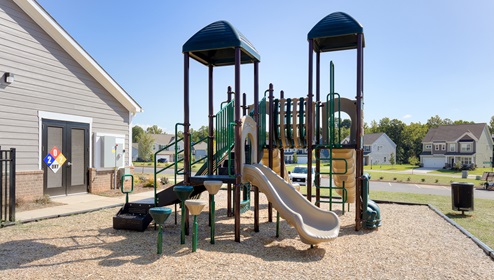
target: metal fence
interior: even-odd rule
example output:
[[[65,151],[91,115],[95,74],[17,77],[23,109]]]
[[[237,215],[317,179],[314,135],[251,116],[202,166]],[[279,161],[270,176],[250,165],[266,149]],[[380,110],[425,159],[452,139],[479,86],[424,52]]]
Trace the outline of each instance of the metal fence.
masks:
[[[16,163],[16,157],[15,159],[16,151],[15,147],[9,150],[1,150],[0,146],[0,216],[1,224],[15,222],[15,185],[16,181],[15,179],[16,169],[15,171]]]

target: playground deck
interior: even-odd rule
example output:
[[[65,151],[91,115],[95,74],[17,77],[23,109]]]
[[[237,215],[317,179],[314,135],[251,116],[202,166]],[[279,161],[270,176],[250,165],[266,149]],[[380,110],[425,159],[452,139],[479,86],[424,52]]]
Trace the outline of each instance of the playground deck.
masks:
[[[117,209],[113,208],[90,213],[13,226],[0,229],[0,267],[2,278],[23,279],[83,278],[155,279],[158,275],[165,278],[232,279],[247,275],[252,278],[285,279],[359,278],[366,279],[486,279],[494,275],[494,262],[474,243],[428,208],[424,206],[382,205],[386,225],[374,231],[354,231],[354,212],[341,216],[341,230],[338,238],[312,249],[300,241],[298,234],[282,220],[280,238],[274,238],[276,223],[267,223],[267,207],[265,197],[261,193],[260,232],[253,231],[253,210],[242,214],[241,243],[233,241],[233,218],[226,217],[226,192],[222,190],[217,196],[216,244],[210,245],[206,208],[199,218],[199,240],[197,252],[191,252],[191,236],[187,236],[185,245],[180,245],[180,227],[173,224],[173,217],[168,220],[164,229],[163,256],[156,255],[156,232],[151,225],[144,233],[112,229],[111,218]],[[207,198],[204,192],[202,199]]]

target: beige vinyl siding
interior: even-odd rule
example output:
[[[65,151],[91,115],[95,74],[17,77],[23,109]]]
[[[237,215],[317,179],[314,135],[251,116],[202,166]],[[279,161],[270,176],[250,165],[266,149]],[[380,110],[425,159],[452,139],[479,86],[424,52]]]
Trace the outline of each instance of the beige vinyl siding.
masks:
[[[0,88],[0,145],[3,149],[12,147],[17,148],[18,170],[37,170],[39,162],[39,127],[38,112],[41,111],[93,118],[92,133],[100,132],[125,135],[126,150],[130,152],[129,139],[129,112],[50,37],[12,1],[0,1],[0,31],[2,35],[0,39],[0,76],[5,72],[12,72],[15,76],[15,82],[9,85],[2,84]]]

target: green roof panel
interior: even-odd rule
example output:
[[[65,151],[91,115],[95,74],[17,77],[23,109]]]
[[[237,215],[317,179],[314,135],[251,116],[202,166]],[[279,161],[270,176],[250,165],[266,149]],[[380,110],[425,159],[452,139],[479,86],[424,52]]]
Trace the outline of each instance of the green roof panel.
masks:
[[[314,51],[325,52],[352,49],[357,48],[357,34],[363,33],[363,27],[353,18],[347,14],[342,12],[335,12],[325,17],[321,20],[312,28],[308,34],[308,40],[312,39],[314,43],[313,45]]]
[[[241,63],[251,63],[260,61],[260,56],[254,46],[249,42],[247,38],[227,21],[216,21],[203,28],[191,37],[183,46],[182,50],[184,53],[188,51],[192,58],[203,64],[207,65],[222,66],[235,64],[235,47],[241,47]]]

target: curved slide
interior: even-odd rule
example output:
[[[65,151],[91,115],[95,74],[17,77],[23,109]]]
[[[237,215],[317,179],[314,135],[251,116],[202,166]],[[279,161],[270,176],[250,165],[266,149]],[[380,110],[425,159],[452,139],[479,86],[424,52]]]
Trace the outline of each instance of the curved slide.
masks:
[[[274,207],[280,214],[290,225],[294,226],[300,236],[302,242],[308,244],[313,245],[330,241],[338,236],[340,227],[340,222],[338,216],[333,212],[324,210],[317,207],[311,203],[304,197],[291,185],[284,180],[273,171],[267,167],[261,164],[255,164],[249,165],[245,164],[243,168],[243,180],[251,183],[259,188],[267,197]]]

